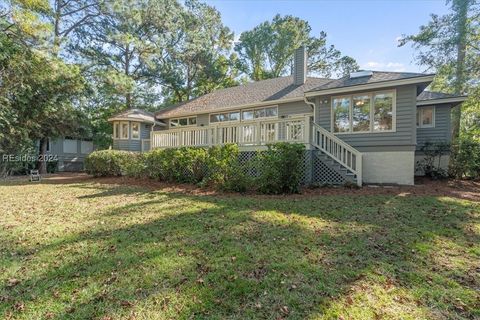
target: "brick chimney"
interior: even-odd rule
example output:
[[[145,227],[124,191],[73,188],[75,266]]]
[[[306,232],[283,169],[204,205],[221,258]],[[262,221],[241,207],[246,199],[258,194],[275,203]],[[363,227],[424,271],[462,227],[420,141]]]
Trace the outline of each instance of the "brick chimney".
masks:
[[[305,83],[306,82],[307,72],[307,55],[306,50],[304,46],[302,46],[295,50],[294,58],[293,79],[295,85],[301,85]]]

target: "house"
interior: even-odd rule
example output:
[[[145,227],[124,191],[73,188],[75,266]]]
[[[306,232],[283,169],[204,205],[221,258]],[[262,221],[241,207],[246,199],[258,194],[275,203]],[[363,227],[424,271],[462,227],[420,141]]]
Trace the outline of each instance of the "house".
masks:
[[[47,140],[47,145],[46,160],[54,165],[56,171],[64,172],[65,171],[84,171],[84,161],[86,156],[94,150],[93,142],[89,140],[83,140],[66,137],[60,137],[62,138],[50,139]]]
[[[313,156],[310,171],[316,182],[340,183],[354,180],[357,184],[368,183],[381,183],[410,185],[414,184],[415,162],[422,157],[421,146],[428,141],[450,141],[450,108],[463,102],[466,98],[424,91],[434,78],[433,74],[394,72],[360,71],[338,79],[307,77],[307,56],[304,48],[299,48],[295,53],[293,75],[261,81],[219,90],[159,111],[153,114],[137,109],[129,110],[110,119],[114,127],[113,148],[123,150],[145,151],[154,148],[168,148],[186,146],[208,146],[236,142],[244,152],[265,148],[266,144],[279,141],[303,143]]]

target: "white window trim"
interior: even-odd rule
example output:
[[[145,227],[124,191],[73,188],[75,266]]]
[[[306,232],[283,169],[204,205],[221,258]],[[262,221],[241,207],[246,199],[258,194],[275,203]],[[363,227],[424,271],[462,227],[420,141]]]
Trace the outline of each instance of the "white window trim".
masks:
[[[120,139],[120,134],[119,136],[120,130],[120,125],[118,121],[114,121],[116,122],[113,122],[113,139],[116,140]],[[117,133],[117,126],[117,124],[119,129]],[[118,132],[118,136],[117,134]]]
[[[129,122],[127,121],[120,121],[119,124],[119,138],[116,140],[129,140],[130,138],[130,129]],[[122,124],[127,124],[127,136],[125,139],[123,136],[123,128]]]
[[[436,107],[434,106],[423,106],[421,107],[417,107],[417,110],[420,111],[420,118],[418,119],[419,121],[417,127],[418,128],[424,129],[428,129],[435,128],[436,116]],[[426,125],[423,124],[423,115],[422,111],[427,108],[431,108],[432,110],[432,124]]]
[[[232,110],[234,111],[229,111],[213,113],[208,114],[209,124],[215,125],[217,124],[226,123],[241,122],[241,111],[237,110]],[[239,114],[239,119],[237,120],[231,120],[212,122],[211,120],[211,116],[222,114],[226,114],[235,113],[238,112]]]
[[[279,118],[278,111],[278,105],[268,105],[266,106],[259,107],[253,108],[239,109],[233,110],[228,110],[221,112],[210,113],[208,116],[209,124],[212,125],[216,125],[224,123],[236,123],[240,122],[245,123],[249,123],[261,121],[274,119],[278,119]],[[273,108],[273,107],[277,109],[277,116],[274,116],[264,117],[248,120],[244,120],[243,117],[243,112],[246,111],[252,111],[269,108]],[[215,122],[211,122],[210,120],[210,116],[213,115],[228,113],[234,113],[239,111],[240,115],[240,116],[239,120],[231,120]]]
[[[255,122],[272,119],[276,119],[279,117],[278,114],[278,105],[268,105],[270,106],[266,106],[254,108],[241,109],[240,112],[240,121],[243,122]],[[276,108],[277,110],[277,116],[272,116],[266,117],[268,116],[257,118],[256,118],[249,120],[244,120],[243,117],[243,112],[248,111],[252,111],[254,112],[256,110],[265,109],[267,108]]]
[[[141,123],[139,122],[132,122],[130,123],[131,139],[134,140],[140,140],[141,138]],[[134,138],[133,135],[133,124],[138,124],[138,138]]]
[[[336,96],[332,96],[330,100],[330,108],[331,120],[330,124],[331,132],[336,135],[344,135],[367,134],[396,133],[396,89],[392,90],[386,90],[363,92],[355,93],[347,95]],[[373,123],[374,115],[374,98],[373,100],[375,94],[379,94],[383,93],[393,93],[392,102],[392,130],[374,131],[373,129],[374,121]],[[360,96],[363,95],[368,95],[370,98],[370,131],[353,131],[352,112],[353,114],[353,96]],[[342,98],[349,98],[350,100],[349,117],[350,121],[349,126],[349,132],[334,132],[334,119],[333,100]]]
[[[198,125],[197,119],[198,120],[197,116],[188,116],[186,117],[173,118],[169,119],[169,128],[172,129],[187,127],[193,127]],[[172,120],[179,120],[181,119],[187,119],[187,125],[180,125],[180,124],[176,126],[172,126],[171,123]],[[194,124],[188,124],[188,119],[191,119],[189,118],[194,118],[196,119],[196,123]]]

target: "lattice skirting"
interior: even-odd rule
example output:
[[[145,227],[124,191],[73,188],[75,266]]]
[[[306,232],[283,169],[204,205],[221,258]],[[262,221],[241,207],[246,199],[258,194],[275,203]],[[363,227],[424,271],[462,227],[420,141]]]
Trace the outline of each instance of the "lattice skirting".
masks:
[[[300,168],[302,178],[300,183],[305,186],[314,185],[322,185],[326,184],[331,185],[344,185],[348,180],[344,172],[340,171],[337,164],[333,165],[324,159],[330,159],[319,150],[305,150],[303,153]],[[240,166],[236,169],[252,177],[257,177],[263,169],[263,163],[260,161],[255,161],[258,154],[256,151],[244,151],[239,153],[239,162]],[[208,175],[207,168],[200,165],[199,167],[187,169],[183,172],[184,178],[187,182],[194,175],[198,174],[200,176]]]
[[[320,150],[305,150],[302,157],[301,167],[302,179],[302,185],[320,185],[324,184],[335,185],[343,185],[348,181],[345,176],[330,165],[322,160],[323,155]],[[240,153],[240,162],[246,173],[252,176],[256,176],[261,168],[248,166],[248,163],[252,161],[256,157],[257,153],[254,151],[245,151]]]

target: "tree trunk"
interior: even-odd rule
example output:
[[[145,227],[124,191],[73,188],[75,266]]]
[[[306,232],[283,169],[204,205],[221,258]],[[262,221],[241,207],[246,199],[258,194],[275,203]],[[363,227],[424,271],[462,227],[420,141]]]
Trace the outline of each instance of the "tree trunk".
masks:
[[[47,142],[48,142],[47,138],[42,138],[41,140],[40,138],[39,149],[39,160],[37,166],[38,169],[40,174],[46,174],[47,172],[47,164],[45,160],[45,156],[47,151]]]
[[[56,0],[54,6],[55,4],[54,25],[54,35],[52,53],[54,57],[58,57],[59,56],[60,46],[60,37],[61,39],[60,32],[60,27],[62,0]]]
[[[124,72],[126,76],[129,76],[130,74],[129,70],[130,68],[130,46],[131,45],[127,44],[125,50],[125,59]],[[131,92],[126,92],[125,97],[126,108],[129,109],[132,107],[131,96]]]
[[[465,63],[466,49],[467,27],[467,16],[469,4],[469,1],[461,0],[453,0],[453,7],[456,16],[457,50],[456,68],[454,88],[455,94],[459,95],[463,94],[466,79],[465,78]],[[460,131],[461,113],[461,105],[458,105],[452,109],[452,142],[458,140]]]

